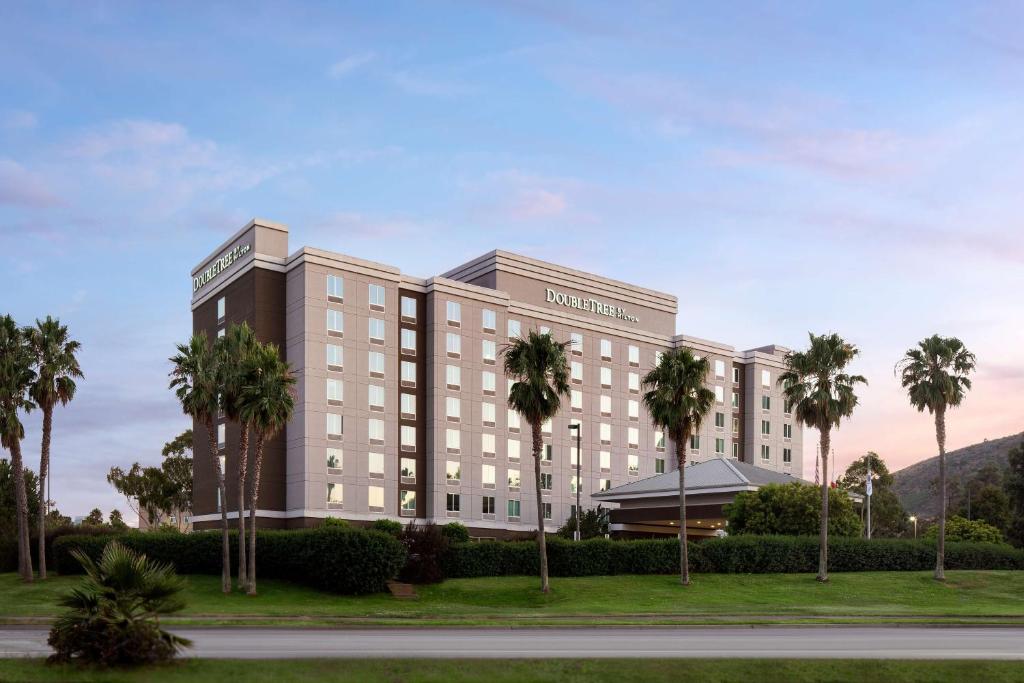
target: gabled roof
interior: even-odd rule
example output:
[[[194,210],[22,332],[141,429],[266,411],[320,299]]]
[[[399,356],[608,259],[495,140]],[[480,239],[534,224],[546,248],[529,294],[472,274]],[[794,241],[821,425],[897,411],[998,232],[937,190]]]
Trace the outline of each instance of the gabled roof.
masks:
[[[765,469],[754,465],[720,457],[686,466],[686,493],[703,493],[754,490],[766,484],[811,483],[794,476]],[[672,495],[678,493],[679,481],[678,469],[658,475],[621,485],[604,492],[595,493],[592,497],[599,500],[616,501],[638,497],[651,497],[659,495]]]

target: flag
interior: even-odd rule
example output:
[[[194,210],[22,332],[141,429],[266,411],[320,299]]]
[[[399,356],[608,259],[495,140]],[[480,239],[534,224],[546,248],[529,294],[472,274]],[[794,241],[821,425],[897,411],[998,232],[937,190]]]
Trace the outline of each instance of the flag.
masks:
[[[872,494],[873,489],[872,484],[872,477],[870,456],[867,461],[866,488],[866,494],[869,498]]]

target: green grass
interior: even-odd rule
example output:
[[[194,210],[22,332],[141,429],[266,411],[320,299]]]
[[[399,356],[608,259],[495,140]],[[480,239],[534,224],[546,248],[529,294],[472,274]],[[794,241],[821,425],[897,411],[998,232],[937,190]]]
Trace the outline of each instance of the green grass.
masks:
[[[418,600],[398,600],[386,594],[356,597],[338,596],[279,581],[260,581],[260,595],[252,598],[237,592],[224,596],[219,590],[219,576],[188,576],[187,605],[179,618],[192,623],[285,623],[480,624],[592,623],[596,619],[605,623],[712,623],[731,620],[753,623],[801,620],[863,621],[968,621],[988,619],[1015,622],[1024,621],[1024,571],[949,571],[945,583],[935,582],[929,572],[836,573],[828,584],[818,584],[811,575],[696,575],[691,587],[681,588],[673,576],[619,576],[552,579],[552,593],[542,596],[533,577],[507,577],[450,580],[440,584],[418,587]],[[23,585],[14,574],[0,574],[0,619],[52,617],[59,612],[55,599],[78,581],[79,577],[53,577],[44,582]]]
[[[40,660],[0,660],[0,680],[35,682],[58,681],[133,683],[195,683],[243,680],[247,683],[284,683],[298,681],[316,681],[458,683],[463,682],[514,683],[546,681],[598,683],[605,680],[621,683],[693,680],[707,682],[730,681],[791,682],[828,681],[953,682],[973,680],[995,683],[1024,680],[1024,664],[1018,662],[867,660],[707,660],[703,659],[525,660],[266,660],[257,662],[240,660],[188,660],[165,666],[128,671],[83,670],[71,667],[46,665]]]

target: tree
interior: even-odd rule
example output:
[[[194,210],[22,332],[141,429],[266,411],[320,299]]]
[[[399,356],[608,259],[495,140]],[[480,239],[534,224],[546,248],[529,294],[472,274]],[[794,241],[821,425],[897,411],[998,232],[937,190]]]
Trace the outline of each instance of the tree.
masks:
[[[686,527],[685,465],[688,442],[692,435],[698,431],[706,415],[710,412],[715,400],[715,393],[706,386],[710,364],[706,358],[698,358],[689,349],[681,348],[667,351],[661,354],[659,363],[646,374],[642,381],[644,389],[643,401],[653,423],[666,431],[675,445],[677,465],[679,478],[678,489],[681,584],[685,586],[690,584]]]
[[[853,461],[848,467],[844,475],[836,483],[840,490],[857,493],[865,497],[861,516],[866,524],[863,508],[867,506],[866,491],[866,480],[869,458],[873,477],[873,489],[870,503],[871,507],[871,536],[898,537],[906,531],[908,517],[893,489],[894,479],[883,459],[876,453],[870,452],[864,456]],[[830,516],[833,514],[830,497]]]
[[[25,436],[24,427],[19,416],[20,412],[28,412],[36,407],[28,393],[36,377],[33,367],[33,357],[22,329],[18,326],[10,315],[0,316],[0,446],[9,450],[11,454],[13,484],[15,495],[15,512],[18,542],[19,574],[23,581],[30,583],[33,579],[32,561],[29,537],[28,499],[25,480],[21,443]]]
[[[169,510],[177,515],[176,524],[179,531],[184,530],[186,523],[185,518],[191,516],[193,496],[193,456],[192,452],[193,436],[192,430],[188,429],[176,437],[170,442],[166,443],[162,450],[164,459],[161,465],[161,469],[168,481],[172,494],[168,498]]]
[[[605,537],[609,531],[609,520],[608,511],[599,506],[594,509],[583,510],[580,520],[580,540]],[[575,510],[568,520],[556,533],[561,537],[571,540],[575,538],[576,524],[576,515]]]
[[[1024,547],[1024,440],[1023,442],[1011,450],[1008,455],[1008,461],[1009,467],[1005,478],[1004,486],[1009,499],[1010,509],[1010,520],[1007,530],[1007,536],[1009,541],[1018,547]]]
[[[114,531],[123,531],[128,530],[128,526],[125,522],[121,512],[117,509],[113,509],[109,515],[109,524]]]
[[[974,542],[1005,543],[1003,536],[997,527],[980,520],[968,520],[955,514],[949,519],[945,529],[947,540],[953,541]],[[925,532],[924,537],[936,540],[941,530],[938,525],[934,525]]]
[[[11,537],[16,537],[17,531],[17,501],[13,475],[13,464],[8,459],[0,459],[0,538]],[[30,468],[23,468],[23,478],[25,486],[27,511],[30,519],[36,515],[40,506],[40,501],[38,497],[38,478]]]
[[[549,333],[542,334],[532,329],[526,338],[520,336],[502,348],[504,374],[514,381],[508,396],[508,406],[522,417],[531,428],[534,465],[537,517],[537,530],[536,539],[540,558],[541,592],[548,593],[550,589],[549,584],[541,482],[542,425],[557,414],[561,406],[561,398],[570,396],[569,371],[566,350],[571,342],[556,342]]]
[[[294,387],[296,381],[289,364],[284,361],[276,344],[257,344],[252,355],[252,371],[241,391],[239,415],[244,424],[250,425],[255,434],[255,443],[249,502],[249,540],[247,577],[248,581],[247,594],[256,595],[256,511],[258,503],[264,445],[283,429],[294,413],[295,401]]]
[[[971,387],[971,381],[968,376],[975,368],[975,357],[958,338],[945,338],[934,335],[919,342],[916,347],[908,349],[896,366],[896,372],[908,394],[910,404],[922,413],[926,408],[934,417],[936,437],[939,453],[940,505],[936,559],[935,580],[944,580],[945,528],[947,501],[946,496],[947,486],[945,457],[946,423],[945,418],[947,410],[960,405]]]
[[[987,523],[1000,530],[1001,533],[1007,531],[1011,518],[1009,498],[1002,487],[990,484],[986,484],[972,494],[971,515],[968,519],[982,521]]]
[[[220,507],[222,527],[222,592],[231,593],[230,549],[226,499],[225,475],[221,462],[216,420],[219,412],[221,387],[218,382],[220,374],[217,365],[217,357],[205,333],[201,331],[192,336],[187,344],[177,344],[177,354],[169,359],[173,365],[170,385],[181,405],[184,413],[206,428],[211,459],[220,496]]]
[[[836,334],[818,335],[809,333],[810,346],[806,351],[790,352],[785,358],[787,370],[779,376],[778,382],[784,389],[786,403],[790,406],[799,424],[818,430],[821,462],[821,495],[819,567],[817,581],[828,582],[828,544],[829,489],[828,456],[831,446],[831,430],[839,428],[841,420],[850,416],[859,401],[854,391],[858,384],[868,384],[864,376],[847,374],[846,368],[860,352],[856,347]]]
[[[62,514],[56,509],[51,509],[46,515],[46,530],[49,531],[66,528],[72,525],[72,521],[70,517]]]
[[[821,513],[818,490],[815,486],[798,482],[762,486],[757,490],[738,493],[732,502],[722,507],[728,521],[729,534],[774,535],[813,535],[819,531]],[[855,537],[861,535],[862,525],[847,491],[829,488],[829,535],[848,537]]]
[[[104,526],[104,517],[102,511],[98,508],[94,508],[90,512],[82,521],[82,526]]]
[[[42,429],[39,472],[40,500],[46,501],[45,487],[50,461],[53,413],[56,405],[65,405],[74,398],[77,387],[75,380],[83,377],[76,355],[81,347],[80,343],[70,338],[67,327],[58,320],[48,316],[43,322],[37,319],[34,327],[27,327],[25,333],[34,358],[37,376],[28,393],[42,412]],[[45,503],[38,512],[38,545],[39,579],[46,579],[45,527]]]

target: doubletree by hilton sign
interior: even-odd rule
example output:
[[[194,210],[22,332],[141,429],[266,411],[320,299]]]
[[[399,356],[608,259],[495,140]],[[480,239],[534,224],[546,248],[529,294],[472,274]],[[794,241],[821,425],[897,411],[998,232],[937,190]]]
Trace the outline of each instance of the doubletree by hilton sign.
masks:
[[[250,244],[241,244],[226,252],[219,258],[212,262],[210,266],[193,278],[193,291],[194,293],[216,278],[222,272],[241,257],[250,251]]]
[[[550,288],[546,288],[546,301],[570,308],[593,313],[635,323],[639,322],[638,317],[627,313],[620,307],[602,302],[596,299],[576,296],[558,292]]]

